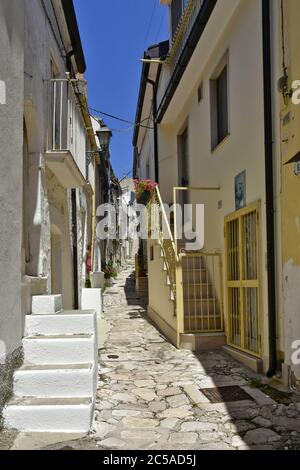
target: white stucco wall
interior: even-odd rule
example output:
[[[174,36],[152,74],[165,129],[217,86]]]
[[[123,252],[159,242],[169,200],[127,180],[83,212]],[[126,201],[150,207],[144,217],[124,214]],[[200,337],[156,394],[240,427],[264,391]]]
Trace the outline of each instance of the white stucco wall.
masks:
[[[152,120],[148,123],[149,129],[143,129],[143,136],[141,140],[141,147],[139,148],[138,165],[138,173],[139,179],[148,179],[155,180],[154,154],[154,139],[153,124]]]
[[[22,330],[21,299],[21,280],[22,258],[21,253],[22,231],[22,203],[21,192],[23,175],[22,170],[23,125],[24,39],[24,4],[16,0],[2,0],[0,4],[0,79],[5,85],[5,104],[0,104],[0,237],[1,241],[0,250],[0,296],[1,300],[0,311],[0,365],[4,362],[7,356],[21,344]]]
[[[29,182],[30,190],[28,204],[28,223],[30,254],[29,260],[26,264],[26,274],[35,277],[47,278],[47,290],[50,294],[53,289],[53,275],[51,261],[51,233],[60,233],[61,242],[62,272],[61,290],[63,295],[63,307],[70,310],[73,306],[72,256],[71,233],[71,214],[70,191],[62,187],[50,170],[46,169],[44,154],[47,149],[50,117],[50,96],[51,60],[55,63],[58,78],[65,78],[66,69],[63,54],[63,46],[50,0],[45,1],[46,13],[40,0],[25,0],[25,42],[26,46],[25,61],[25,90],[24,97],[25,101],[24,112],[28,138],[29,156]],[[76,162],[84,178],[86,171],[86,134],[83,120],[76,105],[76,112],[73,118],[73,142],[70,149]],[[84,244],[86,240],[86,224],[82,218],[82,209],[87,215],[85,195],[77,192],[77,213],[79,284],[80,289],[84,281],[83,268]]]
[[[189,185],[198,187],[205,186],[220,187],[220,191],[213,193],[192,193],[191,202],[205,203],[205,250],[220,250],[224,256],[224,217],[235,211],[234,178],[242,171],[246,170],[246,194],[247,204],[257,201],[261,203],[260,220],[260,269],[262,300],[261,304],[262,318],[262,342],[264,363],[266,369],[268,352],[267,323],[268,314],[267,301],[266,245],[264,148],[264,132],[261,0],[227,0],[218,3],[170,104],[159,129],[160,188],[165,202],[173,201],[172,187],[178,185],[177,139],[184,129],[188,126],[189,160]],[[210,80],[215,70],[227,50],[228,52],[229,128],[230,134],[213,152],[211,149],[210,108]],[[201,82],[203,83],[203,99],[198,103],[197,89]]]

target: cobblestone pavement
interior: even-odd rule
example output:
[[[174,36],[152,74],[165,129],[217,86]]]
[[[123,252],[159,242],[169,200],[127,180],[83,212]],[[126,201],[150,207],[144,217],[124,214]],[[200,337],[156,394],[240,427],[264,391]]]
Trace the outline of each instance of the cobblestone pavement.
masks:
[[[99,378],[95,416],[90,434],[83,438],[47,447],[53,449],[107,449],[111,450],[142,449],[155,450],[222,449],[300,449],[300,396],[280,392],[273,389],[258,387],[257,377],[221,351],[213,351],[196,355],[189,351],[177,350],[160,334],[147,318],[144,299],[139,299],[135,292],[132,268],[128,267],[120,275],[114,286],[106,290],[104,298],[104,320],[107,332],[104,346],[99,351]],[[201,390],[213,387],[234,386],[241,386],[249,394],[240,401],[211,404]]]
[[[267,394],[254,386],[255,375],[245,369],[222,352],[214,351],[195,356],[192,352],[178,350],[168,343],[147,318],[143,299],[139,299],[134,289],[134,279],[130,268],[123,271],[115,285],[105,291],[105,317],[109,329],[105,345],[99,352],[99,379],[95,417],[90,435],[79,442],[70,443],[70,447],[109,449],[177,449],[291,449],[300,448],[300,397],[276,392]],[[211,387],[239,385],[250,395],[247,400],[227,403],[210,403],[200,390]]]

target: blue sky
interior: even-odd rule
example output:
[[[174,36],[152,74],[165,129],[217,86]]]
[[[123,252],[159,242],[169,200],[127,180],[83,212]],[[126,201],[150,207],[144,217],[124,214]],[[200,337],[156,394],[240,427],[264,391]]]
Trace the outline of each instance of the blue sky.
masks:
[[[123,118],[130,121],[134,121],[142,65],[140,60],[146,47],[168,38],[168,26],[167,7],[160,4],[158,0],[74,0],[77,17],[87,65],[86,77],[89,85],[89,103],[91,107]],[[130,125],[105,117],[105,122],[114,130],[111,147],[112,163],[117,176],[121,177],[132,168],[132,138],[133,130],[129,129]]]

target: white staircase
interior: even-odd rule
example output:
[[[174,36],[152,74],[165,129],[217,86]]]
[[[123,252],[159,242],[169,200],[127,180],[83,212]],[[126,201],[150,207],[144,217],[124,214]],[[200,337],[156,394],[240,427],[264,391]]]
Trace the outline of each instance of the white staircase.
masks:
[[[25,336],[23,340],[24,358],[24,365],[14,373],[14,397],[8,404],[3,413],[6,426],[20,431],[33,432],[88,432],[92,421],[97,382],[97,333],[96,312],[91,310],[81,311],[62,311],[61,304],[61,296],[32,296],[32,314],[25,317]]]

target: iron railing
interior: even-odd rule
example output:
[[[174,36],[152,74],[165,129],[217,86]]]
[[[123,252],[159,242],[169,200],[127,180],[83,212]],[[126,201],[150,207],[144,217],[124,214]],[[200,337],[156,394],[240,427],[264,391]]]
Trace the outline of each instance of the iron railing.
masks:
[[[77,155],[85,153],[85,127],[81,111],[79,102],[74,90],[74,85],[77,80],[63,79],[52,79],[50,82],[50,123],[48,135],[48,141],[47,150],[52,152],[59,151],[70,151],[76,160]]]
[[[221,332],[224,330],[223,311],[222,270],[221,253],[201,252],[196,252],[192,253],[180,253],[180,264],[182,271],[182,281],[181,294],[183,298],[183,320],[181,320],[181,326],[184,333],[197,332]]]
[[[167,62],[171,68],[171,73],[173,72],[177,64],[181,54],[188,40],[194,24],[197,17],[200,11],[205,0],[190,0],[186,6],[172,41],[170,51],[167,58]]]
[[[170,287],[175,304],[175,308],[177,319],[177,344],[180,345],[180,334],[184,333],[207,332],[224,332],[224,317],[221,252],[192,251],[178,250],[177,221],[176,208],[174,214],[174,235],[173,235],[169,219],[158,188],[157,187],[149,208],[149,237],[156,238],[161,248],[169,280]],[[178,191],[219,191],[219,187],[175,187],[173,192],[174,196],[174,209],[178,200]]]
[[[151,203],[149,213],[149,220],[150,236],[157,239],[162,251],[166,268],[173,300],[176,301],[176,273],[177,255],[173,236],[170,225],[163,202],[162,201],[161,195],[158,187],[156,187]]]

